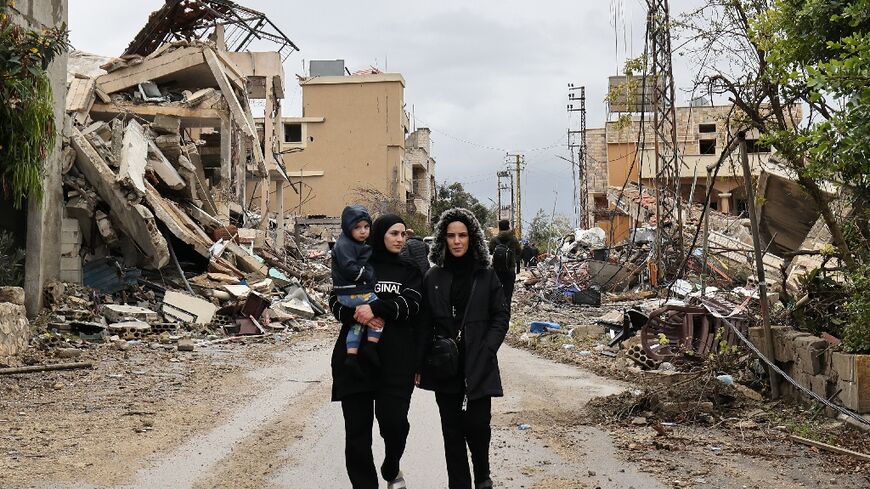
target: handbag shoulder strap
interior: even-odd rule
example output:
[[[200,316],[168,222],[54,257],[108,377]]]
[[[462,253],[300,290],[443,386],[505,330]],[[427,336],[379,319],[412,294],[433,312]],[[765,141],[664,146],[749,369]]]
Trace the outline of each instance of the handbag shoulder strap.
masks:
[[[456,339],[457,342],[461,340],[465,327],[469,308],[467,304],[464,312],[462,321]],[[478,280],[476,276],[473,280],[471,290],[469,297],[469,306],[473,296]]]

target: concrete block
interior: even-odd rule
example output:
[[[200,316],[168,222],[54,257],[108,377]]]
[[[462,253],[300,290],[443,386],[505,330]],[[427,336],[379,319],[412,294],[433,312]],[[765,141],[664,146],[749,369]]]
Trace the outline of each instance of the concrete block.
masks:
[[[751,327],[749,330],[749,339],[753,345],[754,345],[764,352],[764,331],[763,327]]]
[[[796,362],[804,372],[814,375],[821,373],[822,357],[828,345],[825,341],[820,338],[813,336],[802,336],[794,339],[795,353]]]
[[[855,355],[855,381],[857,388],[857,412],[862,413],[866,413],[870,412],[870,355]]]
[[[832,394],[831,389],[832,384],[827,376],[823,375],[813,375],[810,380],[811,386],[811,390],[816,394],[822,397],[827,398]]]
[[[113,323],[118,323],[130,320],[140,321],[148,324],[159,323],[161,319],[158,313],[149,309],[136,306],[112,304],[103,305],[102,313],[108,322]]]
[[[190,338],[183,338],[179,340],[178,339],[177,348],[178,351],[185,351],[189,352],[194,351],[195,346],[193,340]]]
[[[151,333],[151,326],[141,321],[125,321],[108,325],[108,335],[116,335],[127,340],[141,339]]]
[[[838,397],[845,408],[861,413],[870,411],[870,406],[864,405],[864,411],[859,411],[860,403],[858,385],[853,382],[849,382],[842,380],[838,380],[836,388],[839,392]]]
[[[167,291],[164,298],[162,311],[167,318],[182,322],[205,324],[210,323],[218,308],[213,304],[203,299],[175,291]]]
[[[25,303],[25,293],[23,288],[11,286],[0,287],[0,303],[9,303],[23,306]]]
[[[836,374],[838,380],[848,382],[853,382],[855,379],[855,355],[839,352],[834,352],[832,355],[832,369]]]
[[[153,121],[150,125],[150,128],[159,134],[180,134],[180,125],[181,121],[180,118],[168,115],[160,114],[156,114]]]

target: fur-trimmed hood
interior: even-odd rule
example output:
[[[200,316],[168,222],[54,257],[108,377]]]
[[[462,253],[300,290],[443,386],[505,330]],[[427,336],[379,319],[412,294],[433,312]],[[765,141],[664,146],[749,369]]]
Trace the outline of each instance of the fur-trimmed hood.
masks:
[[[446,240],[447,227],[450,222],[459,221],[465,223],[469,231],[469,251],[474,253],[475,261],[483,268],[491,268],[491,259],[483,229],[473,213],[464,208],[452,208],[443,212],[434,227],[433,234],[434,239],[431,248],[429,256],[430,261],[443,268],[447,251]]]

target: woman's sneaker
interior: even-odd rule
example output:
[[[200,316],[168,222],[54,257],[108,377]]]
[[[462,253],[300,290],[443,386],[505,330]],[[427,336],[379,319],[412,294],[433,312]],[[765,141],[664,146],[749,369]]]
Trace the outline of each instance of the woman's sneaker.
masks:
[[[403,474],[400,470],[395,479],[389,482],[386,489],[407,489],[407,488]]]
[[[493,487],[493,483],[491,479],[486,479],[475,484],[475,489],[492,489]]]

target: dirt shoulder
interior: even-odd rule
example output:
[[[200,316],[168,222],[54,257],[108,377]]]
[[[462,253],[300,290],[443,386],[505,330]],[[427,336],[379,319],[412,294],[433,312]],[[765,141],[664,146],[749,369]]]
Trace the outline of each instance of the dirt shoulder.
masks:
[[[125,483],[148,458],[172,449],[186,440],[223,422],[233,411],[233,406],[251,398],[257,393],[258,383],[247,377],[248,372],[275,364],[275,356],[293,350],[333,331],[314,331],[197,346],[194,352],[177,352],[175,345],[145,342],[132,345],[125,352],[110,344],[81,345],[81,354],[74,361],[93,361],[94,369],[0,376],[0,487],[19,487],[39,481],[72,482],[99,486]]]
[[[825,416],[818,408],[782,401],[771,402],[760,397],[760,393],[707,384],[716,381],[711,375],[700,374],[673,384],[660,382],[631,364],[618,350],[608,348],[604,330],[595,326],[595,320],[610,312],[631,308],[631,303],[604,304],[599,308],[521,302],[516,304],[507,343],[551,360],[581,367],[602,376],[627,383],[631,387],[624,393],[592,400],[586,409],[550,411],[540,416],[537,423],[546,423],[546,432],[551,441],[567,450],[583,450],[583,444],[577,442],[577,434],[592,426],[606,430],[621,459],[642,471],[651,473],[667,487],[725,487],[768,488],[870,486],[870,464],[850,456],[836,454],[796,443],[789,436],[796,435],[866,453],[870,452],[870,434]],[[529,321],[558,322],[564,331],[575,330],[583,334],[528,335]]]

